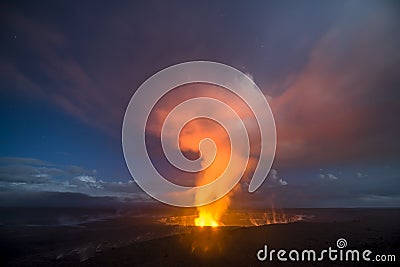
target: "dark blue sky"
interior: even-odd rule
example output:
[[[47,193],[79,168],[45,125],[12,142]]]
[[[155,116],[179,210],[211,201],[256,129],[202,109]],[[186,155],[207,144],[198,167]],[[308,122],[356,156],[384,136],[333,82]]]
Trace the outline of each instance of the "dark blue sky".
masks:
[[[91,170],[96,169],[105,177],[116,180],[126,180],[130,177],[128,172],[125,167],[120,142],[118,138],[89,125],[83,122],[79,119],[48,103],[29,100],[13,95],[4,95],[1,99],[1,107],[3,131],[1,140],[2,156],[15,157],[21,157],[43,159],[58,164],[81,165]]]
[[[123,158],[121,144],[121,127],[125,108],[137,87],[150,76],[165,67],[190,60],[211,60],[231,65],[251,75],[269,100],[276,120],[278,135],[277,156],[273,167],[278,173],[252,200],[270,198],[270,190],[275,190],[276,200],[284,205],[325,206],[398,206],[400,202],[399,185],[400,127],[398,123],[400,72],[399,4],[394,1],[337,1],[328,3],[319,1],[239,1],[235,4],[230,1],[145,1],[141,3],[125,2],[39,2],[10,1],[1,3],[0,96],[0,122],[2,126],[0,144],[2,193],[17,192],[70,191],[92,195],[113,196],[125,191],[115,184],[121,182],[131,188],[130,177]],[[295,195],[303,200],[290,200],[290,195]],[[46,180],[35,181],[32,177],[40,178],[46,176]],[[71,171],[71,166],[80,167],[79,171]],[[24,183],[21,188],[11,183]],[[33,164],[27,158],[40,161]],[[58,169],[56,176],[50,169]],[[12,175],[19,178],[14,182]],[[103,188],[98,187],[101,179]]]

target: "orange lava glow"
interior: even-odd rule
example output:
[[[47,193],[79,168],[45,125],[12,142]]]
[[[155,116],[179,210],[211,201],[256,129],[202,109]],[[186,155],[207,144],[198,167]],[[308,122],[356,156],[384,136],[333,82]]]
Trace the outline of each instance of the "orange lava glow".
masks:
[[[198,226],[202,227],[206,226],[217,227],[219,226],[219,223],[215,220],[211,214],[204,211],[199,214],[199,217],[195,218],[195,225]]]
[[[262,216],[259,215],[256,217],[249,214],[249,221],[250,221],[252,225],[257,226],[273,224],[281,224],[288,223],[296,221],[297,218],[290,218],[284,213],[282,213],[276,212],[273,208],[272,211],[268,213],[266,212],[263,213]]]
[[[196,214],[164,217],[159,219],[159,223],[166,225],[170,225],[188,227],[193,227],[193,226],[201,228],[206,227],[216,228],[225,226],[228,227],[245,227],[260,226],[272,224],[283,224],[303,221],[309,219],[307,216],[300,214],[287,214],[282,210],[275,211],[274,209],[269,209],[265,211],[231,211],[227,210],[223,212],[218,211],[214,214],[206,213],[213,210],[209,207],[201,209],[201,215],[198,209]]]
[[[200,163],[204,169],[192,176],[195,186],[202,186],[211,183],[222,176],[232,177],[232,180],[226,179],[226,184],[243,177],[243,165],[253,160],[247,155],[242,154],[243,150],[239,146],[232,150],[230,135],[235,133],[228,133],[223,126],[211,119],[203,118],[197,118],[186,123],[179,134],[179,147],[183,153],[190,153],[192,156],[196,154],[203,156],[203,161]],[[196,97],[207,97],[214,98],[228,104],[238,115],[242,120],[250,137],[251,155],[257,155],[258,151],[257,146],[260,135],[256,130],[258,125],[253,114],[253,112],[243,100],[235,94],[221,87],[213,85],[198,83],[200,84],[187,85],[174,89],[174,94],[167,94],[156,108],[151,118],[152,123],[147,123],[146,130],[155,135],[161,135],[161,127],[170,111],[178,104],[185,100]],[[211,199],[226,194],[225,196],[209,204],[196,207],[196,215],[192,216],[173,216],[173,218],[163,218],[162,221],[167,224],[206,227],[215,227],[229,225],[222,220],[227,213],[231,202],[232,195],[240,190],[240,186],[237,186],[227,194],[224,186],[213,189],[213,192],[197,191],[195,197],[196,203],[206,203],[204,199]],[[224,118],[225,124],[236,125],[233,127],[242,127],[237,122],[237,118],[222,109],[213,111]],[[203,147],[201,152],[199,149],[199,145],[204,138],[210,139],[215,143],[215,147]],[[202,107],[194,105],[189,112],[196,114],[197,110],[201,110]],[[176,142],[176,136],[168,137],[171,144]],[[188,85],[192,88],[188,91]]]
[[[231,149],[227,135],[224,129],[218,125],[212,124],[208,124],[205,129],[200,130],[200,127],[206,127],[199,122],[195,125],[197,131],[193,131],[188,127],[190,131],[190,138],[182,138],[181,141],[182,142],[193,147],[198,146],[198,142],[194,144],[190,144],[187,140],[188,139],[192,141],[202,137],[208,137],[215,141],[217,148],[217,154],[212,164],[198,175],[196,182],[198,186],[207,184],[218,178],[222,173],[227,172],[233,177],[236,175],[237,170],[230,170],[226,171],[227,165],[228,165],[231,153]],[[206,226],[213,227],[223,226],[220,220],[223,215],[228,209],[230,202],[230,193],[229,193],[213,203],[203,206],[197,207],[197,218],[194,219],[194,225],[202,227]],[[201,203],[203,199],[208,196],[197,192],[196,200]],[[212,155],[211,151],[203,150],[205,159],[211,155]],[[208,192],[205,194],[220,194],[217,192]]]

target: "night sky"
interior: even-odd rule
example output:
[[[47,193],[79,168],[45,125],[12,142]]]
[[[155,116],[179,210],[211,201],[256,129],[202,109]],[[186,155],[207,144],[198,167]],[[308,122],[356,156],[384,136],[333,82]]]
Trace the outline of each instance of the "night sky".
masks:
[[[125,110],[133,93],[150,76],[166,67],[186,61],[205,60],[220,62],[235,67],[252,77],[268,99],[275,118],[277,130],[277,152],[270,176],[256,193],[250,195],[244,190],[233,197],[234,202],[263,207],[272,204],[285,207],[383,207],[400,206],[400,89],[400,34],[400,5],[395,1],[153,1],[132,2],[10,1],[1,3],[0,96],[0,206],[57,205],[100,205],[113,202],[141,203],[151,201],[134,183],[126,167],[121,147],[121,128]]]

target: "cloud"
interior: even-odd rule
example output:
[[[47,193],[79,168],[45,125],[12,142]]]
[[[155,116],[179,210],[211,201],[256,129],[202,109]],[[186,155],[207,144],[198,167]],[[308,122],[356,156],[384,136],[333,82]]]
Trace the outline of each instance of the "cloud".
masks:
[[[74,42],[67,33],[63,32],[56,23],[49,23],[20,14],[10,9],[8,13],[3,14],[7,25],[11,31],[19,33],[19,41],[30,44],[23,49],[27,54],[39,60],[32,60],[28,66],[22,62],[21,58],[12,51],[0,61],[1,78],[2,82],[11,86],[1,86],[6,88],[10,88],[34,99],[44,100],[58,107],[62,110],[78,118],[87,124],[109,132],[111,127],[116,125],[111,121],[117,118],[112,117],[113,112],[106,112],[100,117],[95,115],[101,110],[111,110],[111,104],[107,99],[107,91],[88,71],[76,55],[69,48]],[[39,71],[33,74],[29,66]],[[98,93],[101,87],[104,93]]]
[[[322,179],[334,180],[338,180],[339,179],[336,175],[329,173],[327,174],[319,174],[319,177]]]
[[[279,177],[273,170],[271,176],[266,180],[264,185],[259,188],[255,193],[249,194],[244,190],[239,191],[232,199],[232,206],[236,208],[262,208],[279,207],[328,208],[351,207],[398,207],[400,204],[400,195],[398,191],[400,183],[399,176],[390,172],[386,173],[381,172],[377,172],[361,179],[355,176],[353,172],[342,173],[339,179],[332,178],[337,176],[330,173],[326,173],[318,174],[319,179],[315,179],[315,172],[311,171],[303,172],[296,171],[295,173],[287,175],[290,177],[290,183],[285,186],[278,186]],[[269,184],[272,176],[275,176],[275,187]]]
[[[370,195],[365,195],[360,197],[361,200],[365,202],[369,203],[373,205],[382,205],[382,203],[391,202],[397,199],[398,202],[400,198],[399,196],[389,196],[373,194],[368,194]]]
[[[69,193],[78,195],[85,195],[89,197],[118,200],[132,202],[145,202],[151,199],[143,192],[139,188],[132,180],[115,182],[110,182],[97,179],[95,171],[89,171],[77,166],[67,166],[57,165],[35,159],[13,158],[0,158],[0,194],[3,198],[7,196],[8,200],[3,203],[10,203],[12,199],[19,203],[22,201],[16,199],[16,195],[21,199],[28,199],[20,196],[46,196],[47,193]],[[83,206],[88,203],[82,203]]]
[[[97,182],[96,178],[92,176],[84,175],[80,176],[78,176],[73,178],[73,180],[75,183],[76,184],[81,184],[87,187],[103,188],[103,186]]]
[[[288,185],[288,182],[279,177],[278,174],[277,170],[273,169],[271,169],[268,175],[267,180],[267,185],[270,186],[284,186]]]
[[[332,174],[327,174],[328,179],[335,180],[339,179],[338,178],[338,177]]]
[[[398,142],[393,142],[400,133],[400,126],[392,115],[400,112],[398,88],[400,81],[395,73],[400,69],[400,57],[398,51],[400,40],[397,34],[398,17],[390,6],[382,3],[370,2],[361,4],[357,2],[347,2],[341,15],[330,28],[315,44],[309,55],[308,63],[296,73],[288,77],[285,90],[279,95],[272,98],[271,103],[276,120],[278,137],[277,161],[281,166],[316,165],[339,162],[345,163],[351,160],[380,159],[398,157],[399,147]]]
[[[394,115],[399,113],[399,62],[398,7],[391,2],[377,1],[359,2],[351,1],[327,5],[302,5],[290,10],[294,16],[287,16],[288,9],[285,5],[272,8],[257,8],[249,13],[255,20],[248,20],[252,28],[237,19],[217,21],[213,15],[216,8],[212,8],[208,21],[196,24],[199,19],[197,7],[180,9],[173,5],[117,8],[117,12],[109,12],[107,19],[92,24],[93,7],[72,11],[76,25],[87,25],[78,30],[73,23],[66,28],[64,21],[65,7],[61,5],[49,15],[40,8],[31,7],[28,12],[7,6],[1,10],[5,31],[18,33],[17,43],[5,39],[0,61],[1,91],[12,94],[20,94],[21,99],[26,97],[39,99],[39,103],[50,103],[88,124],[118,135],[124,110],[133,92],[147,77],[164,67],[184,61],[205,58],[229,64],[235,67],[246,65],[246,69],[253,73],[257,81],[272,81],[259,84],[265,93],[272,96],[270,100],[278,131],[278,145],[276,157],[276,168],[339,163],[391,158],[398,159],[400,127]],[[8,158],[9,163],[0,166],[1,190],[18,190],[12,192],[81,192],[88,195],[121,195],[137,192],[132,182],[103,182],[96,173],[74,166],[61,166],[26,158]],[[328,196],[334,201],[361,201],[361,197],[376,194],[396,200],[388,190],[398,187],[398,183],[386,177],[379,179],[370,173],[362,185],[343,175],[334,183],[328,183],[322,179],[304,187],[294,184],[296,177],[290,178],[290,185],[283,179],[271,179],[277,185],[264,194],[280,197],[288,205],[292,195],[309,205],[315,199],[329,204]],[[172,19],[143,23],[147,19],[141,15],[154,8],[170,10],[159,14],[177,14],[187,16],[188,23],[184,24]],[[340,194],[350,188],[339,188],[345,184],[353,190],[353,194]],[[243,9],[235,7],[230,10],[235,16],[235,9],[242,13]],[[228,28],[234,30],[221,35],[220,31]],[[330,179],[328,173],[322,173],[324,180]],[[188,34],[187,27],[196,34]],[[92,31],[93,26],[103,31]],[[262,42],[263,50],[257,50]],[[306,201],[306,192],[310,200]]]
[[[368,175],[369,174],[365,174],[361,172],[357,172],[356,175],[359,179],[360,178],[367,177]]]
[[[289,184],[285,181],[281,179],[279,179],[279,184],[282,185],[286,185]]]
[[[266,95],[272,95],[271,104],[275,116],[279,138],[277,154],[277,162],[282,165],[302,165],[378,157],[389,157],[398,156],[399,142],[393,142],[400,133],[400,128],[391,114],[399,113],[398,91],[399,47],[400,41],[397,32],[399,22],[398,9],[389,2],[379,2],[369,1],[365,3],[352,1],[325,5],[313,3],[313,10],[306,5],[294,7],[297,15],[287,19],[288,6],[275,4],[273,9],[262,5],[248,14],[242,14],[241,4],[230,10],[238,15],[252,16],[251,27],[237,34],[244,25],[234,20],[219,21],[220,16],[213,16],[215,8],[211,9],[209,20],[203,24],[196,7],[158,6],[176,14],[186,14],[196,30],[188,32],[179,20],[173,19],[144,23],[143,10],[155,10],[153,5],[142,5],[139,9],[132,5],[121,7],[108,19],[91,24],[90,16],[76,16],[76,23],[102,29],[105,31],[87,31],[65,26],[61,19],[50,18],[51,23],[45,20],[47,14],[33,8],[28,15],[5,4],[4,25],[9,32],[17,32],[20,43],[7,43],[8,50],[4,49],[4,58],[0,62],[1,73],[10,86],[2,86],[2,90],[9,90],[53,104],[84,122],[118,136],[124,110],[133,92],[147,77],[164,67],[183,61],[205,58],[229,64],[235,67],[247,66],[246,71],[254,73]],[[255,16],[254,12],[271,12],[270,16]],[[236,30],[222,35],[218,32],[227,28]],[[93,13],[83,9],[70,14]],[[64,14],[65,10],[61,7],[53,11]],[[30,64],[26,64],[26,55],[31,56]],[[221,47],[220,40],[231,45]],[[207,43],[207,37],[215,41]],[[159,46],[165,42],[172,45]]]
[[[6,159],[7,164],[0,158],[0,163],[2,170],[0,177],[0,206],[55,206],[60,205],[64,206],[105,207],[110,205],[121,206],[132,203],[142,204],[153,202],[148,196],[140,190],[133,180],[114,182],[107,181],[100,179],[91,171],[76,167],[53,165],[47,161],[45,169],[41,164],[33,166],[26,163],[41,163],[35,161],[16,159],[14,165],[10,159]],[[311,179],[316,174],[304,173],[296,173],[291,179],[289,184],[286,179],[281,177],[276,169],[271,169],[269,176],[259,190],[252,194],[247,193],[248,184],[243,180],[241,184],[245,190],[237,190],[232,196],[232,207],[244,207],[261,208],[269,206],[284,207],[391,207],[400,205],[400,196],[398,190],[400,181],[399,176],[395,174],[397,169],[386,172],[379,171],[373,172],[361,179],[352,172],[341,174],[340,178],[333,173],[319,173],[318,177],[322,179]],[[10,179],[11,174],[4,179],[5,169],[17,175],[18,179]],[[27,167],[37,171],[26,171]],[[82,172],[76,175],[78,169]],[[48,171],[54,169],[59,171]]]

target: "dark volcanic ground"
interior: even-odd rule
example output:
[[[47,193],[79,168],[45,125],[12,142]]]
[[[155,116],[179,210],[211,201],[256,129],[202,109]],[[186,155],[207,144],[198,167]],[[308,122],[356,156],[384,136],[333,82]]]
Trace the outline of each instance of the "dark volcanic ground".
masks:
[[[396,254],[396,260],[400,260],[400,236],[399,217],[395,218],[389,216],[389,218],[381,218],[384,220],[343,222],[337,223],[300,223],[273,225],[235,229],[223,229],[219,230],[209,229],[195,229],[191,234],[178,235],[131,245],[104,253],[86,261],[82,266],[253,266],[257,265],[264,266],[292,266],[295,262],[289,262],[285,264],[276,261],[270,262],[260,262],[256,257],[257,251],[267,244],[270,249],[279,249],[283,248],[289,250],[295,248],[300,250],[307,249],[314,249],[318,251],[330,247],[336,249],[336,242],[338,238],[345,238],[348,243],[347,249],[371,250],[374,254]],[[323,266],[327,265],[342,266],[345,262],[330,262],[328,259],[322,262],[307,262],[302,264],[306,266],[318,265]],[[381,265],[374,262],[350,262],[344,265],[364,266],[374,266]]]
[[[268,261],[260,262],[255,254],[267,244],[269,250],[274,249],[297,250],[314,249],[318,254],[324,249],[332,248],[337,250],[336,241],[340,238],[347,239],[347,245],[344,249],[372,250],[371,260],[378,254],[395,255],[397,261],[400,261],[400,209],[346,209],[342,210],[326,210],[318,212],[324,220],[260,226],[256,227],[231,227],[209,228],[186,227],[185,231],[179,230],[170,226],[165,226],[158,229],[158,236],[171,234],[170,230],[175,229],[175,235],[154,239],[150,237],[123,243],[98,249],[92,245],[90,256],[85,258],[77,257],[78,254],[64,255],[59,257],[49,256],[41,250],[36,248],[38,253],[7,261],[5,265],[16,266],[168,266],[286,266],[299,265],[291,260],[285,263],[277,261],[276,255],[272,262]],[[32,249],[32,245],[48,247],[49,252],[61,244],[54,241],[52,237],[67,235],[72,243],[81,240],[82,244],[87,244],[96,235],[104,240],[102,244],[106,244],[107,240],[130,240],[125,237],[130,236],[135,237],[129,227],[117,227],[109,222],[99,222],[97,226],[73,230],[67,228],[41,229],[41,236],[49,236],[41,243],[27,242],[27,247]],[[327,257],[321,262],[302,262],[303,266],[361,266],[396,266],[396,263],[358,262],[332,262]],[[344,217],[344,220],[329,219],[328,213],[335,214],[336,218]]]

